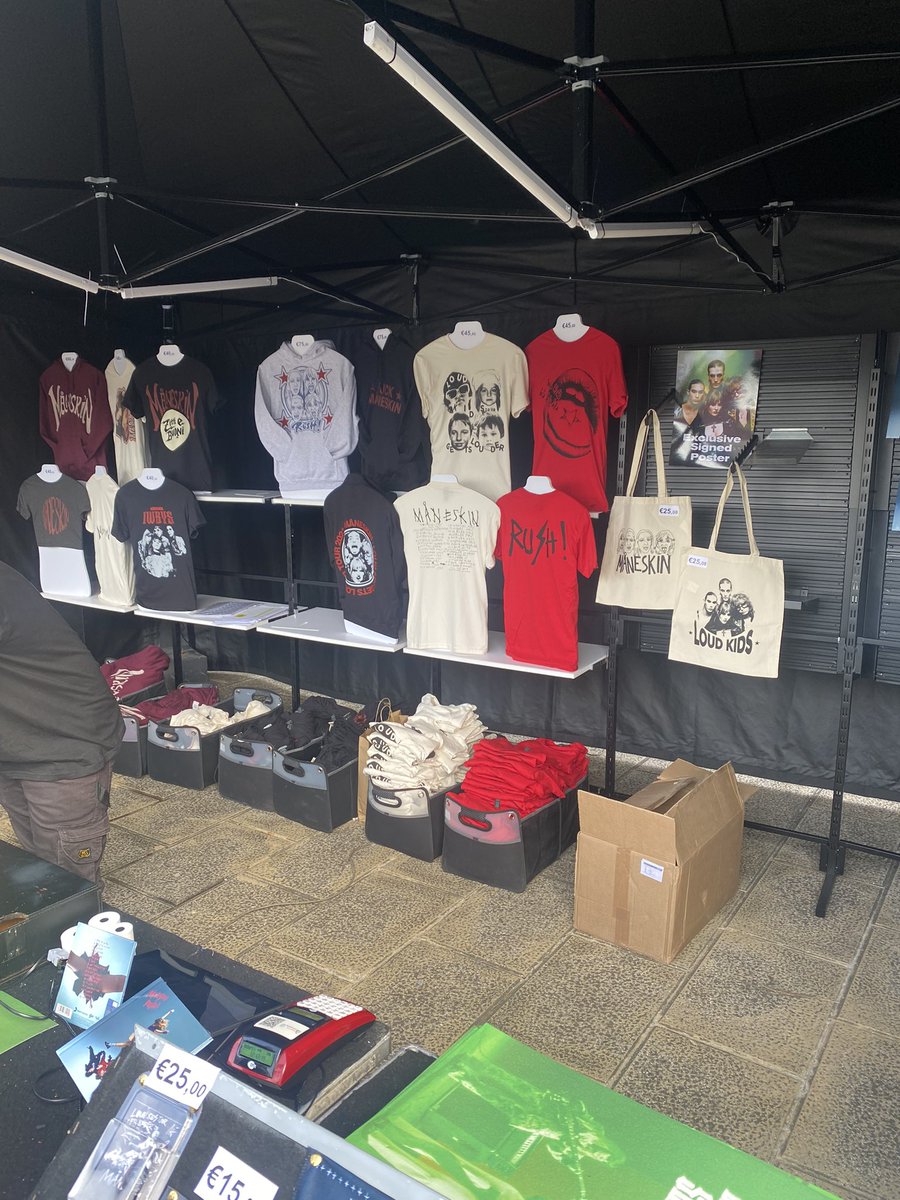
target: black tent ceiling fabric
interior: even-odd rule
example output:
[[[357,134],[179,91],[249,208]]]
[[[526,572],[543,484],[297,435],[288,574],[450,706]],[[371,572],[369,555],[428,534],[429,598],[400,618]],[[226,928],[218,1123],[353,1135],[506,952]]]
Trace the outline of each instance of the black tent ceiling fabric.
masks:
[[[345,320],[411,320],[421,315],[408,281],[431,269],[477,276],[481,304],[545,295],[572,279],[591,287],[797,293],[853,278],[884,285],[900,278],[900,167],[892,148],[900,139],[900,54],[895,1],[796,0],[789,12],[772,1],[704,0],[595,5],[587,0],[433,0],[408,6],[377,0],[155,0],[34,0],[3,5],[0,24],[0,246],[90,279],[114,291],[258,277],[269,286],[217,294],[233,325],[276,306],[298,305]],[[471,111],[600,233],[596,239],[565,225],[363,43],[364,23],[376,23]],[[696,226],[693,234],[620,240],[612,231],[621,224]],[[8,258],[0,264],[0,289],[22,288],[24,275]],[[57,291],[60,284],[29,274],[26,286]]]

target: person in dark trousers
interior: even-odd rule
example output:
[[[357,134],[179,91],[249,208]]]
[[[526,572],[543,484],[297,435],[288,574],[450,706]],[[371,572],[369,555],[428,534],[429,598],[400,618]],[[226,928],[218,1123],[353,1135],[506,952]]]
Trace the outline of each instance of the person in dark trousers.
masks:
[[[7,812],[18,841],[26,851],[97,883],[109,827],[109,792],[113,760],[125,732],[119,709],[94,659],[66,622],[26,579],[8,565],[0,561],[0,803]]]

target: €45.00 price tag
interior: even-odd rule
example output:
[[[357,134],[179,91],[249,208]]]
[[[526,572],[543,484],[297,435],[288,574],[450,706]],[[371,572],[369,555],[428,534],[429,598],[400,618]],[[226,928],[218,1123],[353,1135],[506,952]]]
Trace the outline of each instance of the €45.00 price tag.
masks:
[[[212,1089],[220,1069],[171,1044],[161,1052],[146,1080],[147,1084],[158,1092],[193,1108],[199,1107],[205,1097]]]
[[[215,1152],[209,1164],[194,1189],[195,1194],[205,1200],[273,1200],[278,1190],[278,1186],[220,1146]]]

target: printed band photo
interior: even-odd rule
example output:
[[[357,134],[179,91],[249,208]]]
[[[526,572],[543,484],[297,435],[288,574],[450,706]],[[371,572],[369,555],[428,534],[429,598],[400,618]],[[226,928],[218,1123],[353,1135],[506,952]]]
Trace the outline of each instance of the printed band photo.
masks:
[[[741,451],[755,430],[762,349],[744,349],[723,350],[688,349],[678,351],[675,384],[676,402],[669,464],[719,468],[726,468]]]

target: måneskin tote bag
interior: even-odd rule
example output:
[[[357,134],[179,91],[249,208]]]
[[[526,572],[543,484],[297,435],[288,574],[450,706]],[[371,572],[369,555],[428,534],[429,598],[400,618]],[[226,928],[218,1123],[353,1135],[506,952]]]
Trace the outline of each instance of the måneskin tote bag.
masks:
[[[737,464],[731,466],[719,504],[709,547],[692,547],[686,551],[674,608],[668,659],[757,678],[777,678],[780,650],[784,613],[784,584],[782,560],[760,556],[754,536],[745,476]],[[748,555],[726,553],[715,549],[725,505],[733,487],[735,474],[739,481],[750,551]]]
[[[599,578],[596,601],[607,605],[650,610],[673,609],[683,551],[690,547],[692,539],[692,513],[690,496],[668,497],[659,421],[656,411],[652,409],[641,423],[637,436],[626,495],[614,498],[610,513],[607,535]],[[633,496],[646,446],[648,422],[652,425],[658,492],[657,496]]]

